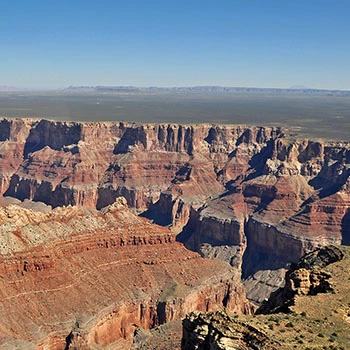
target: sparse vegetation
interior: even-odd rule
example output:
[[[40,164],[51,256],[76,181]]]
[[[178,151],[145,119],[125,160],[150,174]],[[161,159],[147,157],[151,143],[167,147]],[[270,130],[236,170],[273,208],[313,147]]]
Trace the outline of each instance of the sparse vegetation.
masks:
[[[344,305],[343,309],[348,310],[350,301],[350,291],[348,287],[348,279],[343,277],[344,273],[350,274],[350,267],[349,260],[343,260],[339,263],[329,265],[325,270],[334,277],[332,281],[337,291],[337,299],[330,293],[319,294],[313,297],[305,296],[298,297],[295,304],[292,308],[293,312],[286,314],[281,313],[277,314],[261,315],[251,318],[252,325],[258,327],[258,322],[260,323],[259,327],[267,333],[270,338],[282,343],[285,349],[318,350],[322,349],[331,350],[341,350],[350,349],[350,342],[348,338],[348,325],[343,318],[344,314],[340,310],[340,304]],[[350,248],[344,248],[348,259],[350,258]]]

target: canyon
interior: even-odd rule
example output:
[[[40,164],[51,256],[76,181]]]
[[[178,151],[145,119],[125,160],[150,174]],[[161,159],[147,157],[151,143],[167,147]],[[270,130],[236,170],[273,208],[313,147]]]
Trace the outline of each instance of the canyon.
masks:
[[[305,252],[329,244],[350,244],[350,143],[319,140],[300,140],[286,128],[272,127],[202,124],[183,125],[173,124],[141,124],[126,122],[66,122],[41,119],[5,119],[0,120],[0,141],[1,239],[0,243],[2,284],[1,313],[4,320],[0,334],[1,344],[58,349],[71,346],[127,346],[138,329],[151,329],[182,318],[191,311],[215,311],[225,308],[231,312],[250,314],[274,291],[284,284],[284,276],[291,263],[296,263]],[[26,311],[17,307],[26,303]]]

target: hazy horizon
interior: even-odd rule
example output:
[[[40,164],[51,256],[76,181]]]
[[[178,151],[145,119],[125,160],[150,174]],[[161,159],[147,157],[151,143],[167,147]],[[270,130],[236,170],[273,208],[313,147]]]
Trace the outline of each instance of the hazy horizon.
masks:
[[[343,89],[321,88],[316,88],[308,86],[298,85],[294,85],[286,87],[274,86],[269,87],[253,86],[234,86],[212,85],[183,85],[179,86],[169,85],[163,85],[161,86],[152,84],[150,85],[105,85],[101,84],[93,85],[74,85],[70,84],[70,85],[62,87],[45,87],[37,88],[29,86],[0,85],[0,93],[13,92],[28,92],[53,91],[51,92],[58,91],[70,90],[72,91],[86,88],[87,89],[91,89],[100,87],[103,88],[126,88],[147,89],[151,88],[160,89],[184,89],[207,88],[237,89],[241,89],[274,90],[302,90],[329,91],[333,91],[350,92],[350,89]]]

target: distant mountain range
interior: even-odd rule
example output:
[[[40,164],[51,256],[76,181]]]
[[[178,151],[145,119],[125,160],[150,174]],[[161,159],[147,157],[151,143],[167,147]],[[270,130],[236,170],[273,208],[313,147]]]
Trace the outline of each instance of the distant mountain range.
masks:
[[[268,88],[246,87],[236,87],[214,86],[204,86],[182,87],[160,87],[152,86],[148,87],[126,86],[72,86],[62,89],[41,89],[21,88],[5,85],[0,85],[0,92],[33,91],[42,91],[46,90],[55,91],[88,92],[129,92],[127,93],[136,92],[210,92],[243,92],[266,93],[292,93],[315,94],[338,95],[350,95],[350,90],[315,89],[306,87],[301,85],[296,85],[289,88]]]
[[[40,91],[40,89],[34,88],[28,88],[18,87],[6,85],[0,85],[0,92],[22,92],[29,91],[27,92],[34,91]],[[48,89],[41,89],[41,91],[46,90]]]
[[[66,91],[89,92],[236,92],[277,93],[294,93],[317,94],[333,94],[350,95],[350,91],[346,90],[315,89],[299,86],[293,86],[289,88],[267,88],[245,87],[235,87],[213,86],[204,86],[182,87],[147,87],[125,86],[70,86],[64,89]]]
[[[0,90],[1,92],[12,91],[18,91],[18,89],[14,87],[5,85],[0,85]]]

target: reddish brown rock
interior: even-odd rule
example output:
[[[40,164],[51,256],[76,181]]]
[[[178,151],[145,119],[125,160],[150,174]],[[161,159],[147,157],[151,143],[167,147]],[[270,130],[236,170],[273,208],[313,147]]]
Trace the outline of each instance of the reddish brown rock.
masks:
[[[139,209],[146,209],[158,200],[161,193],[169,187],[174,187],[176,192],[189,197],[202,197],[215,196],[223,191],[222,184],[216,180],[228,160],[234,158],[230,155],[236,148],[248,149],[244,163],[248,164],[249,158],[259,151],[269,139],[276,137],[281,133],[281,129],[201,125],[190,126],[176,125],[140,125],[121,123],[83,123],[57,122],[42,120],[11,120],[3,119],[2,125],[3,133],[3,142],[8,143],[15,134],[23,136],[17,141],[21,159],[12,167],[6,165],[7,179],[2,188],[2,193],[22,199],[31,199],[55,206],[66,205],[81,205],[101,208],[112,203],[116,197],[122,195],[127,198],[129,205]],[[234,175],[227,175],[226,170],[222,182],[230,181]],[[19,158],[17,154],[13,156]]]
[[[2,192],[9,196],[43,202],[52,206],[75,205],[100,209],[114,202],[117,197],[124,196],[131,208],[157,223],[170,227],[188,247],[208,257],[217,257],[243,269],[243,276],[253,275],[263,267],[267,270],[285,268],[287,264],[298,259],[305,251],[327,243],[350,242],[349,205],[350,144],[346,142],[335,143],[307,140],[297,140],[281,128],[199,124],[195,125],[114,123],[76,123],[29,119],[23,120],[2,119],[0,126],[0,174]]]
[[[91,346],[95,344],[105,346],[121,339],[130,343],[137,327],[148,329],[173,320],[179,320],[192,310],[214,310],[224,308],[238,312],[250,312],[250,307],[236,271],[218,260],[203,259],[196,253],[186,250],[181,243],[175,242],[175,234],[168,229],[152,224],[148,220],[133,215],[126,206],[126,199],[118,199],[116,203],[100,212],[76,207],[58,208],[47,213],[36,212],[13,205],[0,209],[1,236],[0,283],[1,324],[0,343],[6,347],[17,345],[22,348],[61,349],[67,346]]]

